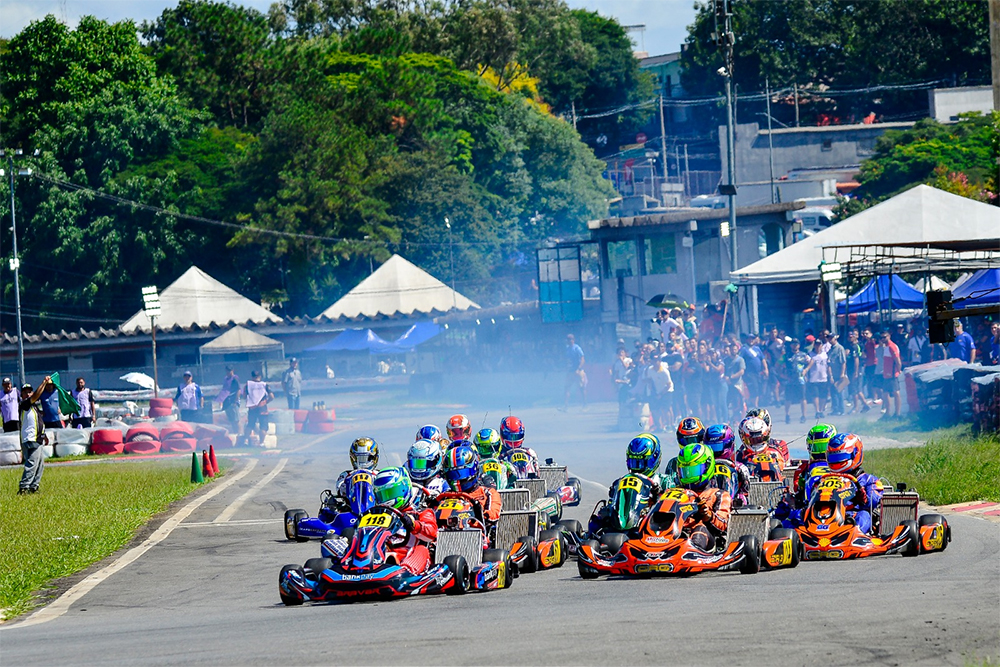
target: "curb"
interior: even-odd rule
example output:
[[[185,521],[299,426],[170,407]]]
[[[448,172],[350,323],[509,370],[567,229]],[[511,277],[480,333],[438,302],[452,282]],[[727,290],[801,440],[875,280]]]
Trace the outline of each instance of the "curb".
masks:
[[[957,514],[962,514],[979,518],[998,523],[1000,523],[1000,503],[988,501],[973,501],[969,502],[959,503],[933,508],[936,510],[944,513]]]

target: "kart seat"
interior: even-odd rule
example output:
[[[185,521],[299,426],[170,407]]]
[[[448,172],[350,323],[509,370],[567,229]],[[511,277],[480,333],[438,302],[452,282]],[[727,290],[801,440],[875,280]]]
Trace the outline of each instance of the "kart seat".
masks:
[[[664,532],[670,530],[675,520],[675,516],[673,512],[666,512],[656,511],[651,514],[647,525],[650,531],[655,532]]]

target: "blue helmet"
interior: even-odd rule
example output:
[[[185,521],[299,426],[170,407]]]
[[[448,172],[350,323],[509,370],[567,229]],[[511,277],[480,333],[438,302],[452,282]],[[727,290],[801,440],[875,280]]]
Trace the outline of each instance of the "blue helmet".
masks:
[[[659,469],[661,454],[661,445],[656,435],[649,433],[642,433],[631,440],[627,448],[626,463],[628,471],[648,476],[656,473]]]
[[[440,472],[442,455],[440,444],[434,440],[422,439],[412,445],[407,454],[406,468],[412,480],[421,483],[431,480]]]
[[[716,424],[709,427],[705,433],[704,443],[711,448],[716,459],[720,458],[732,460],[735,448],[735,435],[731,428],[726,424]]]
[[[466,444],[462,444],[451,448],[446,452],[443,468],[443,475],[454,491],[469,492],[479,486],[479,456],[474,448]]]
[[[378,503],[400,509],[408,507],[411,503],[413,496],[413,486],[406,469],[401,467],[385,468],[377,474],[374,481],[374,489],[375,497]]]
[[[423,426],[417,431],[415,441],[426,440],[430,440],[435,441],[443,439],[442,431],[436,426],[431,424],[428,424]]]

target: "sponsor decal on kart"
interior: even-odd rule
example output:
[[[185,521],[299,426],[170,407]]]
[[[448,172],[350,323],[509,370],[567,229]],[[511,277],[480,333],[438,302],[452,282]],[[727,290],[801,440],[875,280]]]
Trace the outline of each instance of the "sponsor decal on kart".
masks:
[[[561,540],[557,538],[551,542],[551,546],[547,553],[541,554],[541,562],[545,567],[556,565],[559,563],[561,556]]]
[[[944,526],[938,524],[933,527],[933,529],[928,536],[924,538],[923,543],[924,549],[927,551],[937,550],[942,548],[944,544],[945,533]]]
[[[768,555],[768,564],[772,567],[779,567],[791,564],[793,555],[792,538],[782,540],[772,553]]]
[[[806,557],[808,560],[837,559],[843,558],[844,554],[842,550],[831,550],[827,551],[806,551]]]
[[[635,570],[636,574],[659,573],[670,573],[674,571],[674,566],[672,563],[654,564],[647,564],[644,563],[636,565]]]

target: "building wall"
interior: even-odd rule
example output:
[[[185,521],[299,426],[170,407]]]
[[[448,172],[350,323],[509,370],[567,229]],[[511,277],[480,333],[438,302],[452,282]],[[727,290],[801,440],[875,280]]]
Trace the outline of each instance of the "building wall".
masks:
[[[944,89],[934,89],[929,92],[930,115],[938,121],[944,123],[957,121],[959,113],[978,112],[989,114],[993,108],[992,88],[988,86],[976,86]]]

